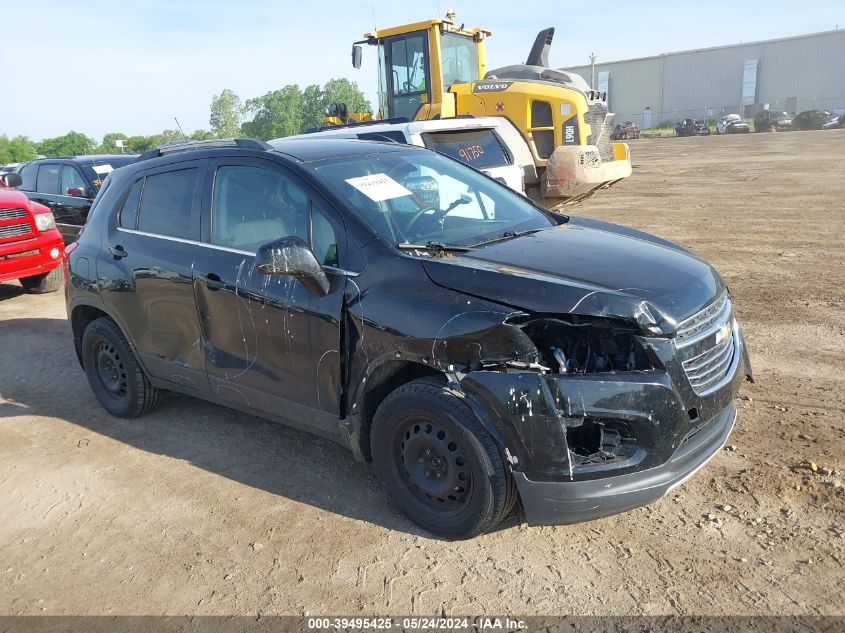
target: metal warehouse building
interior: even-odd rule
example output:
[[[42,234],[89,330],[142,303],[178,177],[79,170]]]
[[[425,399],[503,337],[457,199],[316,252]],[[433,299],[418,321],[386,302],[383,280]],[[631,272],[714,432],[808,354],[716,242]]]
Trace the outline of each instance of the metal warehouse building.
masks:
[[[657,56],[580,66],[564,69],[580,74],[598,90],[608,92],[609,110],[615,113],[615,123],[630,120],[645,128],[686,118],[715,118],[731,112],[751,116],[767,104],[770,109],[794,112],[812,109],[845,110],[845,29],[765,41],[663,54]]]

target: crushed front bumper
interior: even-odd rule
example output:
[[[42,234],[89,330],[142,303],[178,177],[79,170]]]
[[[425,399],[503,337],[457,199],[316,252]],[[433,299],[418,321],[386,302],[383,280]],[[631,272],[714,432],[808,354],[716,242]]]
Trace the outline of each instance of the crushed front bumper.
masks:
[[[733,350],[729,367],[718,383],[697,392],[683,366],[713,343],[713,335],[680,347],[673,339],[649,339],[648,345],[662,367],[655,371],[576,375],[483,371],[467,373],[459,383],[469,403],[505,449],[529,525],[567,524],[598,518],[650,503],[685,481],[719,451],[732,430],[736,414],[733,398],[751,371],[741,327],[733,320],[731,331]]]
[[[532,525],[570,524],[599,518],[648,504],[658,499],[690,478],[710,460],[723,446],[733,428],[736,417],[736,408],[732,403],[717,416],[703,425],[701,430],[681,445],[673,456],[663,465],[646,470],[613,477],[574,482],[546,481],[531,481],[522,472],[515,472],[514,476],[528,523]]]

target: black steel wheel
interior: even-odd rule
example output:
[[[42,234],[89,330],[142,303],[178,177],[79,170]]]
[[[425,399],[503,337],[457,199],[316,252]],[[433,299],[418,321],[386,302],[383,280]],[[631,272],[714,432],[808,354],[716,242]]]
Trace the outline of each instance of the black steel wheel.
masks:
[[[83,365],[90,385],[96,397],[108,412],[119,417],[134,418],[151,411],[158,404],[160,392],[150,384],[120,328],[109,317],[103,317],[90,323],[84,332],[81,349]]]
[[[438,424],[423,419],[407,421],[399,439],[402,468],[401,473],[408,483],[435,505],[442,504],[455,510],[466,504],[472,483],[472,474],[463,448],[448,431]]]
[[[503,458],[495,441],[470,408],[446,386],[429,379],[421,379],[399,387],[382,402],[375,414],[370,433],[371,450],[375,468],[386,489],[397,504],[414,522],[431,532],[447,538],[469,538],[493,529],[514,505],[516,491]]]

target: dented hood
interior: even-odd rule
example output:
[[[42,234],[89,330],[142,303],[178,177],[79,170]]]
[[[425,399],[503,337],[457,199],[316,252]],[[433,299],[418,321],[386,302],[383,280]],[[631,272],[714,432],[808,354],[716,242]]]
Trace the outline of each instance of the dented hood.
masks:
[[[570,222],[551,229],[478,248],[468,252],[427,260],[422,264],[433,282],[444,287],[534,313],[565,314],[619,318],[636,323],[645,330],[654,333],[671,334],[678,323],[711,302],[725,288],[721,278],[709,264],[682,248],[667,241],[629,228],[585,218],[572,218]]]

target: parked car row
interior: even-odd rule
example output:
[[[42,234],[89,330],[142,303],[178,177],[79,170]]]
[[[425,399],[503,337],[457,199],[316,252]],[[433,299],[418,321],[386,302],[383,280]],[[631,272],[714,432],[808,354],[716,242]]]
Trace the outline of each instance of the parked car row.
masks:
[[[770,132],[796,130],[824,130],[845,127],[845,115],[840,115],[827,110],[808,110],[791,116],[786,111],[762,110],[756,114],[753,121],[755,132]],[[747,133],[752,130],[739,114],[728,114],[721,117],[718,121],[715,128],[717,134],[726,134]],[[710,134],[710,130],[705,121],[688,118],[679,120],[675,125],[675,132],[677,136],[705,136]]]

